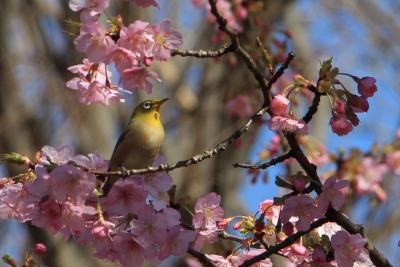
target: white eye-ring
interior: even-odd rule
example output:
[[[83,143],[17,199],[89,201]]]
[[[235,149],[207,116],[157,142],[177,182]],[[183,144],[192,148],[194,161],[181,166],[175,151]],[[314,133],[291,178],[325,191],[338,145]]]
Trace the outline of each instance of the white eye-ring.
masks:
[[[151,107],[151,103],[150,102],[146,102],[143,104],[143,108],[147,110],[149,110]]]

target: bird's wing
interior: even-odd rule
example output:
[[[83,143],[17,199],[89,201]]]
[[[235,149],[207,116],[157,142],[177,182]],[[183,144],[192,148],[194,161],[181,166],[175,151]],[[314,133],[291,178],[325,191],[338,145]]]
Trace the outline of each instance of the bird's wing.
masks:
[[[119,137],[115,146],[110,160],[109,167],[109,171],[118,166],[113,166],[119,164],[116,161],[116,157],[118,153],[120,146],[124,140],[125,140],[128,133],[128,129],[126,129]]]

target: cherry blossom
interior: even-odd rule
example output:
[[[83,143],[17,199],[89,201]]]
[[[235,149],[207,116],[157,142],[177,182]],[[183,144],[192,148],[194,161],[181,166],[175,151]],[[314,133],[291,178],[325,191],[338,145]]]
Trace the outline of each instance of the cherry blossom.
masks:
[[[129,69],[125,69],[121,75],[121,82],[123,86],[126,90],[132,91],[137,90],[145,90],[149,95],[152,91],[153,85],[147,79],[152,78],[160,82],[158,75],[154,72],[144,67],[133,67]]]
[[[36,243],[35,246],[35,253],[39,255],[43,255],[46,254],[47,251],[47,247],[42,243]]]
[[[70,9],[76,12],[79,12],[83,10],[89,10],[91,16],[102,13],[104,9],[108,8],[110,4],[110,0],[69,0],[69,5]]]
[[[253,114],[254,113],[254,109],[251,103],[250,97],[246,95],[238,95],[232,99],[227,102],[226,107],[230,118],[234,119],[234,120],[242,118],[247,118]]]
[[[283,208],[280,214],[280,216],[282,223],[287,223],[293,217],[299,218],[296,222],[296,228],[300,231],[304,231],[309,229],[310,225],[314,220],[323,217],[323,212],[316,208],[316,201],[307,195],[297,195],[286,199]]]
[[[159,26],[157,25],[152,26],[154,37],[154,44],[153,51],[154,59],[164,61],[171,57],[171,51],[181,46],[183,42],[182,40],[182,36],[179,32],[172,29],[172,23],[170,19],[166,19],[161,22]]]
[[[108,57],[109,53],[114,49],[115,44],[111,37],[107,35],[106,29],[102,27],[99,23],[95,22],[87,22],[89,23],[84,23],[81,27],[80,35],[74,40],[77,50],[85,53],[87,58],[91,61],[95,63],[105,62]]]
[[[301,120],[297,120],[287,117],[278,116],[274,116],[268,121],[268,125],[271,130],[275,131],[292,132],[292,133],[307,134],[308,132],[308,128],[307,124],[303,121]]]
[[[328,208],[330,204],[334,209],[340,209],[344,203],[345,199],[344,191],[340,191],[349,185],[349,182],[345,180],[336,180],[336,178],[335,177],[331,177],[325,181],[324,185],[323,185],[321,194],[320,194],[317,199],[318,205],[322,212],[325,212]]]
[[[358,260],[362,252],[368,253],[364,247],[367,242],[360,234],[350,234],[345,231],[339,231],[334,235],[333,235],[331,240],[332,248],[334,249],[334,253],[335,259],[339,267],[353,267],[354,261]]]

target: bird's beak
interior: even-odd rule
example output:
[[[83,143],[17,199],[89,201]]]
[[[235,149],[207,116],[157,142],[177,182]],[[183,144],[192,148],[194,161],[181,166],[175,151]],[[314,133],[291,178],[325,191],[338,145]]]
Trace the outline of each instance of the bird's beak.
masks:
[[[168,100],[169,100],[169,98],[165,98],[165,99],[160,100],[155,103],[155,106],[157,110],[158,112],[162,104]]]

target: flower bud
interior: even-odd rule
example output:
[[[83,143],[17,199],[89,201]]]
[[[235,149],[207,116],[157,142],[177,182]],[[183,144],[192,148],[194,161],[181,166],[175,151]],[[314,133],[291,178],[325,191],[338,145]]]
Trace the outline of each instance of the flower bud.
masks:
[[[339,135],[340,136],[348,134],[351,130],[352,132],[353,127],[350,121],[344,115],[340,114],[336,114],[331,118],[330,123],[331,127],[333,132]]]
[[[46,253],[47,251],[47,247],[42,243],[36,243],[35,246],[35,253],[39,255],[42,255]]]
[[[280,94],[277,94],[273,99],[270,106],[271,112],[276,115],[283,115],[287,113],[287,109],[288,107],[289,101],[284,95]]]
[[[376,82],[375,78],[371,77],[363,77],[357,81],[358,87],[358,92],[364,97],[372,97],[377,90]]]

